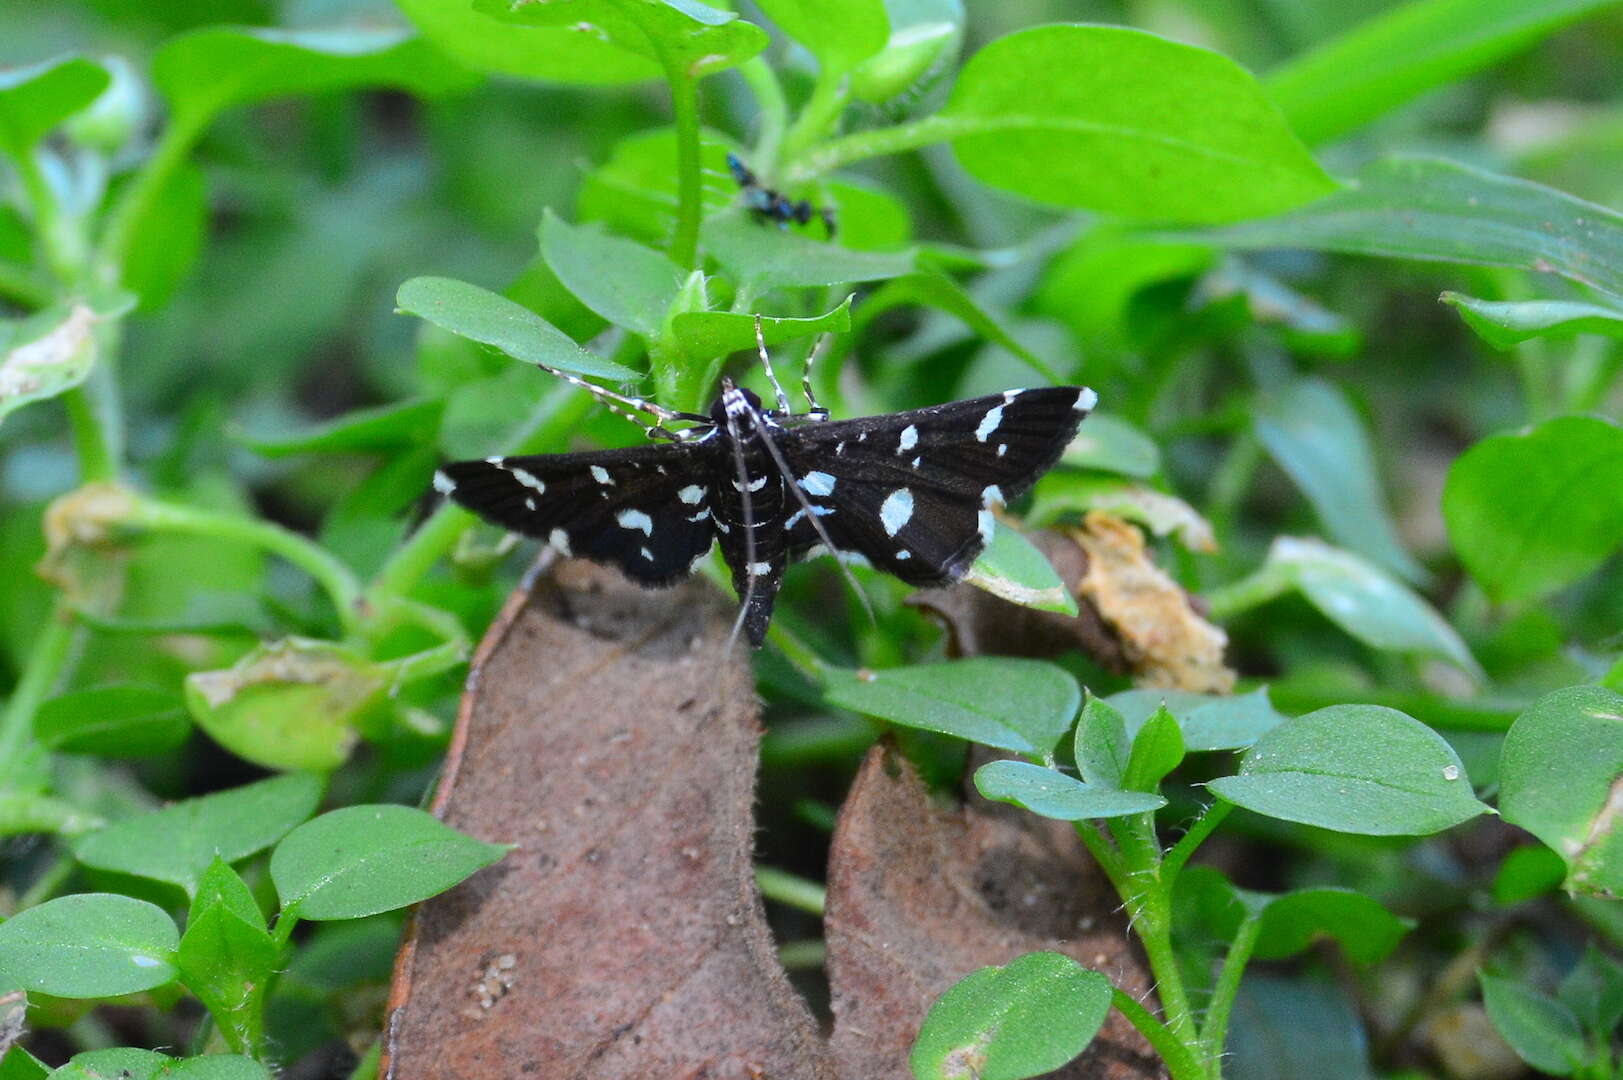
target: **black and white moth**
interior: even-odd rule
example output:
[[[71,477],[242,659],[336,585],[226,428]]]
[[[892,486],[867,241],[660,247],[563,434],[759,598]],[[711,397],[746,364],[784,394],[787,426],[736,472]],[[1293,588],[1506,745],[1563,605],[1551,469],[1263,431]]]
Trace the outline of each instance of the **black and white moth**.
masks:
[[[776,222],[780,228],[786,228],[790,222],[805,225],[816,215],[823,220],[828,238],[832,240],[836,234],[836,216],[831,207],[814,208],[807,199],[793,200],[774,189],[763,186],[758,177],[736,154],[728,153],[727,163],[733,178],[740,188],[744,203],[758,220]]]
[[[1098,397],[1081,386],[1021,389],[909,411],[834,422],[806,392],[812,411],[795,414],[768,366],[779,408],[767,409],[756,394],[727,380],[707,415],[677,413],[556,373],[611,401],[651,413],[659,422],[644,427],[660,443],[630,448],[550,455],[499,457],[448,464],[435,475],[435,489],[494,524],[547,542],[561,553],[610,564],[645,586],[668,586],[690,574],[718,540],[741,600],[741,627],[752,647],[762,645],[788,560],[826,553],[869,564],[910,584],[932,587],[961,579],[985,546],[994,528],[993,508],[1024,493],[1056,462]],[[665,425],[675,420],[694,425],[674,432]]]

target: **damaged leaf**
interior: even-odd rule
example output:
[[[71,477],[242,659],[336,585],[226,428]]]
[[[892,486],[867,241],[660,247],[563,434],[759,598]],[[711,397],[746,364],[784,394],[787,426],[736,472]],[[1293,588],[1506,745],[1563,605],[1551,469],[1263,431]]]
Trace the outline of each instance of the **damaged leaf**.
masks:
[[[388,681],[382,669],[351,650],[332,643],[301,638],[288,638],[256,648],[229,669],[190,674],[185,685],[187,704],[198,725],[217,742],[235,754],[268,768],[328,771],[344,763],[358,736],[357,727],[367,712],[380,703]]]
[[[90,306],[80,302],[36,338],[20,343],[13,342],[0,356],[0,423],[10,413],[27,404],[55,397],[81,384],[88,376],[95,362],[96,344],[93,329],[96,317]]]

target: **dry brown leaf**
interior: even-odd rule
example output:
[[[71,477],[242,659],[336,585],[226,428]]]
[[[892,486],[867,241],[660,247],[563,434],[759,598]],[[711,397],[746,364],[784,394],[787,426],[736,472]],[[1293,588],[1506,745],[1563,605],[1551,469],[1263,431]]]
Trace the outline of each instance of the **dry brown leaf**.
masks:
[[[643,591],[611,571],[567,561],[509,604],[476,656],[435,810],[446,822],[481,839],[518,845],[502,864],[421,906],[397,961],[383,1075],[404,1080],[518,1077],[829,1080],[835,1076],[811,1015],[781,971],[753,881],[753,803],[758,719],[753,676],[739,653],[725,648],[731,617],[702,580],[668,591]]]
[[[1202,618],[1191,605],[1188,595],[1152,560],[1138,527],[1098,509],[1085,515],[1083,528],[1071,534],[1088,554],[1088,566],[1080,591],[1114,630],[1138,679],[1143,685],[1209,693],[1227,693],[1233,690],[1237,674],[1223,662],[1227,633]]]
[[[1035,950],[1057,950],[1108,976],[1114,985],[1142,1000],[1150,986],[1145,964],[1132,948],[1117,898],[1068,827],[1010,807],[973,800],[957,810],[938,806],[905,758],[887,742],[872,748],[841,811],[831,851],[825,929],[835,1022],[832,1047],[841,1080],[909,1080],[908,1053],[932,1002],[969,972]],[[1068,1080],[1147,1080],[1165,1075],[1150,1048],[1120,1013],[1114,1011],[1083,1056],[1051,1076]]]

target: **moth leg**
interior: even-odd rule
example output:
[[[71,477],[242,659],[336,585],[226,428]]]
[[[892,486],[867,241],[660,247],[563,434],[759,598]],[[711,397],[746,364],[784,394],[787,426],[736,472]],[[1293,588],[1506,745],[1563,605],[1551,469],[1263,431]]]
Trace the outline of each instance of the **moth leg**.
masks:
[[[753,320],[759,355],[770,383],[774,390],[779,412],[787,415],[793,411],[787,395],[777,377],[764,342],[762,318],[758,313]]]
[[[828,420],[830,412],[816,401],[812,387],[811,374],[814,363],[826,351],[833,338],[832,333],[825,333],[809,353],[803,369],[802,384],[803,394],[807,401],[809,409],[807,416],[817,420]]]

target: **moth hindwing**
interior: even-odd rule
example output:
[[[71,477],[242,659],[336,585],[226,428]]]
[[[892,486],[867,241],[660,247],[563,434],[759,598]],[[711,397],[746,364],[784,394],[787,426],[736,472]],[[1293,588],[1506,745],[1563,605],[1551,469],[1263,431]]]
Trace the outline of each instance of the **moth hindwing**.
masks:
[[[755,393],[727,384],[707,415],[663,444],[597,452],[498,458],[449,464],[436,475],[436,488],[480,516],[514,531],[543,539],[562,552],[614,565],[642,584],[667,585],[687,575],[717,541],[742,599],[741,628],[753,646],[762,644],[787,562],[826,549],[920,585],[944,584],[962,577],[991,536],[993,508],[1022,494],[1055,463],[1097,398],[1078,386],[1019,390],[922,409],[842,421],[764,408]]]

